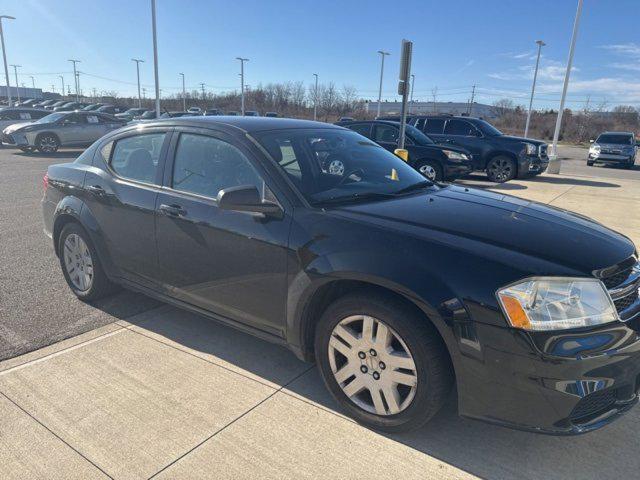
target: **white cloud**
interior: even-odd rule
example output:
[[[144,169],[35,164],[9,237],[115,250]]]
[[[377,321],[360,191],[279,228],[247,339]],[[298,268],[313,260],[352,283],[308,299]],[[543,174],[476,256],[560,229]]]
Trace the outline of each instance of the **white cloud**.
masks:
[[[624,44],[620,44],[604,45],[599,48],[611,51],[616,56],[626,60],[624,61],[620,61],[609,64],[610,67],[623,70],[634,71],[640,71],[640,45],[635,43],[628,43]]]

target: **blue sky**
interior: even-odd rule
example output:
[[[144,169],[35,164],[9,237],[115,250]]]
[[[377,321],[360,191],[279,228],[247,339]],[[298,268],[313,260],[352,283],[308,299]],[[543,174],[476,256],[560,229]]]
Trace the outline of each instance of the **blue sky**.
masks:
[[[239,88],[237,56],[249,57],[245,75],[247,84],[292,81],[313,82],[313,73],[319,73],[321,83],[332,81],[339,87],[352,85],[363,98],[377,99],[380,48],[391,52],[385,63],[384,99],[395,99],[400,44],[403,37],[414,41],[415,100],[430,100],[437,85],[437,101],[467,101],[472,85],[478,85],[477,101],[491,103],[506,96],[525,105],[531,81],[537,39],[545,40],[536,105],[540,108],[558,105],[577,0],[488,0],[404,1],[318,0],[157,0],[160,81],[163,94],[180,92],[180,72],[185,72],[188,88],[196,89],[203,81],[208,91],[221,92]],[[30,86],[32,74],[38,87],[60,89],[59,73],[72,82],[70,58],[80,59],[81,83],[84,92],[114,90],[123,95],[135,94],[135,65],[130,59],[135,57],[147,60],[141,67],[142,82],[151,95],[153,82],[150,6],[149,0],[4,0],[0,14],[13,15],[18,20],[3,22],[9,62],[21,64],[19,82]],[[640,39],[638,35],[638,0],[585,0],[569,93],[569,107],[582,108],[588,97],[594,107],[602,102],[640,106]]]

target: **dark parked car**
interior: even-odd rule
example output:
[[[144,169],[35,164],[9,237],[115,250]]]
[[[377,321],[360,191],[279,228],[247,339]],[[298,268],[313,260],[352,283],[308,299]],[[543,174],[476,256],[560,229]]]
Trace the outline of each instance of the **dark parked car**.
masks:
[[[612,164],[621,166],[628,169],[633,168],[638,147],[636,139],[634,134],[630,132],[604,132],[598,136],[595,142],[591,140],[592,145],[590,147],[587,161],[587,165],[591,167],[595,163]]]
[[[279,114],[276,112],[266,112],[265,115],[265,117],[275,118],[279,117]]]
[[[59,107],[68,103],[69,103],[69,100],[60,100],[45,106],[45,109],[54,111],[54,107],[55,108]]]
[[[463,116],[459,117],[442,115],[440,116],[410,116],[407,121],[426,134],[436,143],[458,146],[467,150],[473,155],[475,170],[485,171],[490,180],[496,182],[504,182],[517,177],[522,178],[527,176],[540,174],[545,171],[548,165],[547,144],[541,141],[532,139],[505,135],[485,120],[478,118]]]
[[[250,116],[255,117],[259,116],[259,113],[256,111],[245,111],[245,116]]]
[[[84,108],[85,104],[81,102],[67,102],[59,106],[53,108],[54,113],[55,112],[64,112],[78,110]]]
[[[584,217],[506,195],[456,186],[439,186],[427,180],[398,157],[352,130],[322,123],[288,119],[197,117],[155,121],[126,127],[101,138],[74,162],[48,166],[42,203],[44,222],[70,289],[86,302],[110,293],[118,283],[289,347],[299,358],[316,361],[321,375],[332,396],[358,421],[380,430],[397,431],[418,427],[438,412],[455,383],[460,415],[539,432],[574,434],[596,429],[614,420],[637,403],[640,371],[640,267],[634,245],[628,238]],[[330,172],[325,167],[327,154],[344,161],[344,172]]]
[[[53,99],[47,99],[49,100],[44,100],[37,103],[32,106],[35,108],[44,108],[49,105],[51,105],[57,101]]]
[[[130,121],[139,116],[143,114],[148,110],[144,108],[131,108],[121,113],[116,114],[115,117],[126,121]]]
[[[217,108],[209,108],[211,109],[206,109],[204,113],[205,116],[217,116],[224,115],[224,112],[221,110]]]
[[[94,111],[105,105],[102,103],[93,103],[95,104],[91,104],[87,105],[83,108],[81,109],[84,111]]]
[[[102,106],[96,110],[96,112],[108,114],[113,115],[115,115],[119,113],[123,113],[126,109],[126,108],[118,106],[110,105],[104,105]]]
[[[473,163],[471,153],[461,148],[437,145],[426,135],[414,127],[406,125],[405,149],[409,152],[409,164],[427,178],[434,181],[451,180],[468,174],[473,171]],[[340,125],[355,131],[366,137],[371,139],[393,153],[398,148],[399,132],[399,123],[389,121],[357,121],[355,122],[341,122]]]

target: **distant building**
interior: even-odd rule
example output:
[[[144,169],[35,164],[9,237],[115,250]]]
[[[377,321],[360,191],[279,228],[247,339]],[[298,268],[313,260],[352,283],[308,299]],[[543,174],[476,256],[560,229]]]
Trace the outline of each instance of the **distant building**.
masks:
[[[11,95],[13,99],[17,99],[17,97],[24,98],[43,99],[44,97],[42,89],[38,88],[27,88],[21,87],[17,88],[12,86],[10,87]],[[4,85],[0,85],[0,98],[7,98],[7,87]]]
[[[470,104],[466,102],[413,102],[412,105],[409,101],[408,108],[408,113],[424,115],[427,114],[435,114],[466,115],[469,111]],[[497,115],[493,106],[474,102],[471,108],[471,116],[486,118],[495,118]],[[401,111],[401,102],[381,102],[381,115],[386,115],[399,114]],[[378,101],[372,101],[365,104],[365,110],[371,114],[377,114]]]

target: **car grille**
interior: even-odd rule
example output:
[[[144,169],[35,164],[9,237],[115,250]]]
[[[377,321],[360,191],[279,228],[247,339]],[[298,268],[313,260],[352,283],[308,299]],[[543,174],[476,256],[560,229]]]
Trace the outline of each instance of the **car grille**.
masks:
[[[6,134],[2,134],[2,143],[13,144],[15,143],[13,137],[10,135]]]
[[[614,304],[618,312],[622,312],[636,301],[639,297],[639,293],[638,289],[634,289],[630,294],[614,301]]]
[[[624,311],[637,301],[640,296],[639,290],[640,288],[640,276],[637,274],[640,267],[640,262],[635,263],[637,264],[628,267],[621,271],[609,276],[602,278],[601,280],[610,292],[616,309],[619,314]],[[622,291],[625,294],[621,295]]]
[[[543,144],[539,146],[539,156],[542,157],[546,157],[547,155],[547,148],[548,148],[547,144]]]
[[[608,410],[616,401],[617,396],[615,389],[605,389],[588,395],[582,398],[574,408],[570,416],[571,420],[576,423],[580,423],[580,420],[586,420],[590,417]]]
[[[623,271],[602,279],[603,282],[608,289],[614,288],[620,285],[626,281],[632,272],[632,267],[630,267]]]

